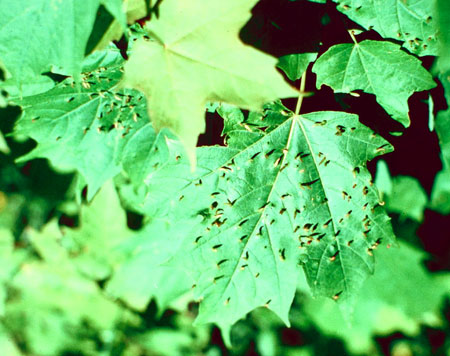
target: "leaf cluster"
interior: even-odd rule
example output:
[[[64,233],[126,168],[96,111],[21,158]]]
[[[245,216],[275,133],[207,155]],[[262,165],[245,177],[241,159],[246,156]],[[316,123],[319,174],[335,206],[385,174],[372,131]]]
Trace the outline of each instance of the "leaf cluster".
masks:
[[[260,355],[321,353],[313,348],[286,348],[279,343],[275,330],[281,325],[317,330],[325,338],[337,337],[351,354],[378,353],[372,336],[399,331],[412,336],[419,335],[422,326],[445,327],[439,309],[450,288],[448,273],[433,275],[422,264],[427,255],[421,251],[414,232],[400,229],[406,221],[416,227],[426,219],[426,208],[444,215],[450,213],[450,109],[433,109],[434,91],[429,92],[429,128],[438,136],[443,169],[437,174],[430,196],[415,177],[390,174],[396,169],[379,160],[376,167],[368,162],[393,151],[392,136],[370,117],[358,116],[344,101],[352,95],[355,99],[374,98],[385,116],[404,130],[415,123],[410,104],[420,92],[433,90],[439,81],[446,94],[439,100],[450,102],[450,93],[447,25],[450,11],[443,2],[388,0],[382,6],[376,1],[344,0],[322,1],[282,1],[285,8],[323,9],[322,26],[326,31],[329,11],[347,23],[346,41],[298,48],[279,57],[269,54],[243,41],[246,24],[264,3],[255,0],[199,1],[90,0],[81,6],[69,1],[19,0],[12,4],[0,3],[0,107],[6,139],[1,135],[0,228],[0,347],[13,355],[57,355],[67,352],[86,355],[216,355],[219,350],[209,345],[210,323],[219,327],[226,347],[240,345],[239,330],[255,328]],[[223,123],[220,145],[199,146],[199,136],[206,131],[208,119]],[[161,316],[167,308],[181,311],[160,329],[156,320],[147,321],[151,307]],[[334,110],[306,104],[327,89],[335,100]],[[425,65],[424,56],[438,56],[432,69]],[[138,217],[139,223],[130,230],[130,217]]]

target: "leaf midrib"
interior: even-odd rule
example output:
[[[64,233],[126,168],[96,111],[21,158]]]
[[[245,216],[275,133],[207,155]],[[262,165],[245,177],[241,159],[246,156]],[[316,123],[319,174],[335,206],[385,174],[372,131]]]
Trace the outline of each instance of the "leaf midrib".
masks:
[[[227,283],[223,289],[222,296],[225,295],[238,269],[240,262],[243,257],[249,243],[251,239],[255,236],[256,228],[260,223],[266,209],[270,204],[266,204],[266,205],[261,212],[258,220],[255,224],[250,236],[245,243],[234,267],[232,273],[228,279]],[[267,197],[266,202],[270,202],[270,199],[274,191],[274,188],[281,173],[284,162],[287,156],[288,152],[286,152],[281,163],[279,165],[278,171],[275,177],[273,182],[272,187]],[[294,130],[296,118],[295,116],[290,119],[291,121],[291,126],[289,132],[288,138],[286,143],[285,150],[289,151],[289,147],[291,142],[292,135]],[[272,241],[268,233],[268,238],[273,252],[273,246]],[[276,273],[279,287],[280,279],[278,273]],[[274,252],[272,254],[275,261],[275,265],[277,264]],[[283,124],[279,126],[284,126]],[[271,133],[275,131],[274,129]],[[287,119],[285,123],[288,121]],[[258,142],[259,140],[255,141]]]

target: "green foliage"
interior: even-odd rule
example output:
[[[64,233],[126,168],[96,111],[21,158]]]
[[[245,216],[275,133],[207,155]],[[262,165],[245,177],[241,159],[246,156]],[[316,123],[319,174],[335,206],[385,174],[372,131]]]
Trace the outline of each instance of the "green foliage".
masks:
[[[418,335],[421,323],[436,326],[443,323],[439,313],[443,296],[449,296],[450,277],[449,273],[438,276],[431,275],[424,267],[422,263],[424,256],[423,252],[406,243],[402,242],[390,249],[383,248],[377,251],[377,267],[382,266],[384,268],[377,268],[373,277],[366,281],[355,307],[351,325],[347,324],[335,304],[328,300],[307,298],[305,302],[305,311],[314,323],[327,334],[341,337],[355,354],[374,352],[374,346],[371,334],[386,335],[395,331],[400,331],[410,336]],[[411,278],[415,287],[411,292]]]
[[[79,350],[84,352],[95,349],[94,340],[88,340],[90,334],[103,330],[113,329],[124,315],[119,306],[102,295],[97,285],[79,273],[70,262],[66,251],[60,246],[58,241],[61,237],[57,224],[53,221],[40,233],[31,230],[27,231],[27,235],[39,257],[35,258],[29,257],[27,259],[11,256],[12,268],[16,270],[13,277],[8,284],[10,296],[6,308],[4,322],[12,334],[21,339],[25,340],[27,349],[31,352],[40,355],[55,355],[67,350]],[[88,323],[89,329],[82,328],[83,323]],[[79,330],[74,334],[71,330]]]
[[[435,13],[438,19],[439,23],[440,34],[439,41],[439,56],[437,62],[440,72],[443,73],[450,71],[450,11],[450,5],[448,1],[442,0],[435,0]]]
[[[186,267],[184,260],[175,260],[175,263],[170,263],[177,254],[183,255],[182,245],[184,234],[190,231],[195,220],[191,222],[185,221],[180,225],[162,220],[154,220],[136,236],[126,241],[117,249],[125,258],[106,285],[108,293],[121,299],[136,310],[145,310],[151,299],[155,298],[161,312],[174,303],[185,294],[189,292],[194,283],[191,270]]]
[[[70,77],[48,92],[14,101],[22,106],[23,112],[16,124],[15,134],[28,136],[38,142],[37,147],[17,161],[20,162],[39,157],[47,158],[61,170],[78,170],[89,188],[88,197],[89,201],[103,184],[121,171],[121,165],[128,141],[133,139],[142,129],[147,132],[148,120],[143,96],[132,90],[112,91],[117,87],[123,61],[118,50],[112,48],[102,52],[96,52],[84,62],[81,88],[77,86]],[[156,136],[151,129],[150,135]]]
[[[446,108],[438,91],[428,92],[429,113],[440,144],[443,169],[436,177],[430,200],[422,186],[423,181],[378,161],[375,183],[371,175],[374,158],[393,151],[384,122],[352,105],[372,93],[384,111],[407,128],[410,124],[410,103],[417,100],[413,93],[434,89],[436,73],[450,104],[446,22],[449,14],[444,2],[335,0],[337,9],[364,29],[377,31],[384,39],[376,41],[374,32],[346,28],[353,43],[338,43],[333,36],[321,36],[315,49],[273,48],[279,59],[244,43],[254,25],[261,36],[255,43],[266,43],[266,26],[285,32],[277,23],[291,1],[285,0],[279,14],[260,13],[265,4],[256,0],[200,1],[88,0],[81,5],[69,0],[23,0],[0,4],[0,131],[0,350],[10,356],[98,355],[102,356],[221,355],[220,347],[210,344],[211,324],[218,326],[231,356],[249,353],[249,340],[255,340],[255,349],[261,356],[326,354],[332,336],[341,340],[335,353],[380,355],[374,336],[400,332],[419,339],[423,327],[447,328],[441,312],[450,287],[448,273],[431,274],[423,263],[426,256],[412,230],[427,221],[426,208],[445,214],[450,213],[450,108],[434,114],[434,106]],[[290,3],[302,9],[325,9],[322,29],[346,18],[335,9],[304,0]],[[222,136],[211,139],[216,145],[197,147],[199,135],[206,130],[205,117],[215,124],[223,122]],[[307,341],[300,347],[283,345],[279,333],[292,323]],[[436,70],[429,72],[420,57],[439,54]],[[323,92],[331,93],[331,103],[322,103]],[[347,97],[338,93],[362,97],[347,104]],[[314,85],[321,92],[306,104],[313,92]],[[356,42],[356,33],[371,39]],[[293,86],[301,78],[299,91]],[[411,163],[420,170],[419,160]],[[333,90],[320,90],[324,84]]]
[[[450,214],[450,134],[450,108],[447,109],[439,112],[435,120],[435,129],[438,136],[441,148],[441,157],[443,165],[443,169],[437,174],[433,188],[431,199],[431,207],[435,210],[444,214]],[[450,81],[449,76],[450,72],[448,72],[439,76],[439,77],[443,86],[444,86],[447,103],[450,103]]]
[[[300,78],[307,68],[310,63],[316,60],[317,56],[317,53],[304,53],[300,54],[293,54],[284,56],[279,58],[278,67],[284,71],[290,80],[294,81]]]
[[[100,32],[101,39],[97,39],[94,50],[101,50],[107,47],[111,41],[119,41],[124,32],[124,29],[126,29],[126,24],[134,24],[136,20],[146,17],[147,13],[147,7],[146,0],[128,0],[122,5],[125,7],[124,11],[124,15],[126,15],[126,22],[117,20],[117,17],[111,21],[107,16],[103,16],[106,18],[102,25],[106,22],[105,27],[108,27],[104,33]],[[89,39],[92,40],[92,37]],[[97,20],[98,23],[98,17]]]
[[[203,148],[198,151],[198,168],[194,179],[164,198],[176,220],[189,210],[203,217],[203,222],[191,231],[183,224],[183,230],[189,232],[177,248],[171,247],[173,264],[189,266],[195,296],[201,299],[198,322],[212,322],[227,327],[256,307],[266,305],[288,323],[287,315],[294,295],[300,260],[315,294],[351,300],[368,274],[372,272],[372,249],[381,242],[392,242],[393,236],[386,223],[388,219],[379,206],[377,193],[364,166],[366,161],[391,148],[388,143],[357,122],[356,116],[334,112],[320,112],[301,116],[277,114],[284,122],[274,128],[267,128],[265,132],[256,128],[250,132],[241,127],[229,132],[228,147]],[[166,234],[160,234],[160,245],[167,245]],[[243,292],[246,286],[252,286],[249,299]],[[160,171],[154,175],[158,182],[165,173]],[[167,234],[174,236],[178,225]],[[319,139],[326,139],[327,145],[319,144]],[[362,230],[359,236],[353,233],[358,228]],[[151,250],[162,250],[162,246]],[[206,272],[204,266],[211,266]],[[165,189],[170,188],[167,181]]]
[[[68,249],[74,263],[83,274],[94,280],[104,280],[110,276],[114,267],[121,255],[115,249],[119,245],[133,233],[126,226],[126,217],[121,208],[121,206],[112,181],[108,181],[104,186],[90,206],[82,208],[80,212],[80,228],[66,230],[62,242]]]
[[[433,1],[409,0],[410,1],[398,0],[389,0],[381,2],[376,0],[332,0],[338,4],[337,9],[345,14],[351,19],[363,27],[368,30],[372,29],[376,31],[384,38],[403,42],[403,46],[412,53],[420,56],[433,55],[437,55],[438,51],[437,39],[438,29],[434,16],[433,5]]]
[[[2,1],[0,8],[2,15],[0,22],[0,57],[5,67],[12,77],[13,83],[17,85],[21,94],[29,95],[37,92],[44,81],[49,81],[48,77],[42,77],[41,73],[50,72],[72,75],[78,79],[86,45],[95,20],[96,13],[100,4],[103,3],[115,16],[121,16],[121,0],[86,0],[82,6],[74,6],[73,0],[54,1],[40,0],[20,0],[9,4]],[[36,84],[38,88],[34,88]]]
[[[377,166],[377,173],[375,182],[379,189],[385,201],[385,207],[388,212],[399,214],[402,219],[407,218],[420,222],[422,222],[425,208],[428,202],[428,198],[426,193],[417,179],[409,176],[397,176],[393,178],[390,175],[389,170],[385,162],[380,160]]]
[[[316,61],[313,70],[317,75],[317,88],[324,84],[331,86],[336,92],[349,93],[355,90],[360,90],[376,96],[377,100],[390,115],[406,127],[410,125],[409,110],[407,101],[412,93],[433,88],[435,84],[431,76],[422,66],[420,61],[402,51],[399,46],[389,42],[365,40],[360,43],[348,44],[341,44],[333,46]]]

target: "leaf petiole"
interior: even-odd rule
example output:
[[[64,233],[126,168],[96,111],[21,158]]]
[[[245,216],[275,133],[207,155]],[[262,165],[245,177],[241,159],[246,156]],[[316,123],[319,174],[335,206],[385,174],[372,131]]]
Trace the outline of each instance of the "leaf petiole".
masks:
[[[306,95],[305,96],[306,77],[306,71],[305,71],[302,76],[300,82],[300,87],[299,89],[300,91],[296,106],[295,113],[295,115],[298,115],[300,111],[302,105],[303,99]]]

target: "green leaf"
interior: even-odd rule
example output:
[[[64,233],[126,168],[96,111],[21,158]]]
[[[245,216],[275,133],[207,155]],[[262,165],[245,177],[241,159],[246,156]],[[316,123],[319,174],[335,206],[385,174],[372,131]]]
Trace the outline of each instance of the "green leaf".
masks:
[[[375,183],[380,193],[382,199],[384,199],[385,194],[386,195],[390,195],[392,192],[393,187],[392,178],[390,174],[390,172],[386,162],[383,160],[379,160],[377,163],[376,175],[375,179]]]
[[[0,152],[5,153],[3,154],[8,154],[10,153],[10,149],[7,143],[3,134],[3,133],[0,132]],[[1,97],[0,99],[1,101]]]
[[[436,86],[431,76],[422,66],[419,60],[403,52],[398,45],[387,42],[365,40],[360,43],[350,44],[340,44],[333,46],[316,61],[313,70],[317,75],[317,88],[325,84],[331,87],[337,92],[348,93],[355,90],[361,90],[367,93],[375,95],[378,102],[393,118],[401,123],[406,127],[410,125],[408,99],[414,92],[430,89]]]
[[[1,17],[0,22],[0,57],[21,92],[23,86],[29,81],[36,81],[42,73],[52,71],[56,69],[58,73],[63,73],[78,78],[85,52],[86,45],[94,23],[98,7],[103,2],[110,9],[121,7],[121,0],[85,0],[81,6],[72,0],[53,1],[41,0],[19,0],[10,3],[2,2],[0,6]],[[116,10],[113,15],[119,15]]]
[[[317,53],[303,53],[299,54],[292,54],[284,56],[279,58],[278,67],[284,71],[290,80],[294,81],[300,79],[300,78],[306,70],[309,64],[310,63],[315,61],[317,57]]]
[[[194,295],[202,301],[197,323],[215,322],[225,329],[256,307],[266,305],[288,324],[288,313],[295,291],[300,262],[316,295],[323,295],[350,302],[367,276],[373,271],[372,249],[382,241],[386,243],[392,242],[393,236],[388,218],[378,203],[378,194],[365,167],[366,161],[391,150],[391,145],[359,123],[355,115],[336,112],[319,112],[300,116],[287,116],[282,124],[270,130],[235,130],[228,141],[229,147],[207,147],[198,149],[198,168],[194,179],[190,182],[175,167],[189,171],[186,160],[171,163],[155,172],[147,182],[151,186],[154,182],[165,182],[158,185],[159,194],[155,197],[152,190],[148,192],[151,214],[169,214],[181,229],[187,212],[194,218],[202,217],[202,223],[188,231],[181,246],[165,265],[182,265],[194,279]],[[162,179],[169,176],[169,172],[175,174],[168,180]]]
[[[440,33],[439,40],[439,55],[437,63],[439,69],[441,73],[446,73],[444,72],[450,71],[450,3],[445,0],[435,0],[435,7],[436,16],[438,19]]]
[[[221,103],[217,111],[217,112],[224,120],[224,127],[222,135],[227,135],[225,138],[227,144],[231,144],[235,137],[232,133],[244,129],[252,131],[252,128],[264,128],[268,133],[289,118],[293,113],[283,105],[280,100],[275,102],[266,104],[263,107],[263,111],[259,112],[250,112],[246,118],[242,111],[235,106],[225,103]]]
[[[134,2],[132,0],[100,0],[100,3],[103,4],[110,14],[112,14],[117,22],[121,25],[124,30],[127,28],[127,17],[126,12],[128,6],[132,6],[135,4],[129,4]],[[141,0],[140,3],[145,2],[145,0]]]
[[[437,55],[438,51],[437,37],[438,31],[437,22],[434,16],[433,1],[411,0],[406,1],[402,0],[386,0],[382,1],[374,0],[333,0],[337,4],[337,9],[354,21],[369,30],[373,29],[379,33],[382,37],[392,39],[403,42],[403,46],[412,53],[420,56],[433,55]]]
[[[99,41],[95,46],[94,50],[102,50],[108,46],[112,41],[119,41],[123,34],[127,24],[134,24],[138,20],[147,16],[147,7],[146,0],[125,0],[123,6],[126,8],[123,14],[127,17],[120,21],[117,20],[118,16],[111,22],[105,32],[102,36]]]
[[[83,274],[95,280],[104,280],[110,276],[120,257],[120,252],[115,249],[119,244],[129,238],[134,233],[127,228],[127,224],[125,211],[121,207],[115,188],[112,181],[108,181],[88,206],[83,206],[80,213],[80,227],[76,229],[64,229],[65,234],[62,242],[70,252],[72,261]]]
[[[407,217],[419,222],[423,222],[423,214],[428,201],[428,198],[424,190],[417,179],[409,176],[397,176],[393,178],[393,183],[392,192],[386,198],[386,211],[397,213],[402,217]]]
[[[189,7],[175,0],[164,0],[159,7],[160,17],[149,22],[146,27],[150,40],[143,38],[137,40],[133,45],[133,51],[125,66],[123,85],[132,87],[144,92],[148,100],[149,115],[156,129],[168,127],[184,142],[190,162],[195,163],[195,148],[198,136],[205,129],[204,116],[206,103],[210,101],[223,101],[248,109],[258,109],[266,102],[282,97],[290,97],[298,95],[283,79],[275,69],[276,59],[245,45],[240,41],[238,33],[250,16],[250,10],[258,0],[211,0],[207,2],[200,0],[189,1]]]
[[[4,81],[0,81],[0,91],[2,92],[6,92],[6,94],[0,93],[0,107],[5,107],[8,103],[8,101],[12,101],[16,98],[21,98],[19,97],[38,94],[49,90],[54,87],[55,83],[50,77],[44,76],[35,76],[31,77],[25,82],[18,85],[14,78],[12,78],[10,73],[4,68],[0,59],[0,76],[5,77]]]
[[[424,253],[406,242],[399,241],[399,246],[390,249],[380,248],[375,252],[376,262],[375,274],[366,281],[354,309],[352,325],[348,326],[336,305],[326,300],[307,298],[304,309],[308,317],[327,335],[340,337],[344,340],[351,352],[356,354],[367,353],[372,354],[374,346],[372,336],[377,335],[386,335],[399,331],[411,337],[418,335],[422,324],[436,327],[442,324],[440,317],[440,309],[444,296],[449,296],[449,287],[450,275],[446,273],[435,275],[429,273],[423,265]],[[410,286],[414,284],[414,291]]]
[[[142,130],[148,134],[147,138],[152,144],[152,137],[155,137],[148,119],[144,98],[136,91],[127,89],[120,91],[116,90],[121,74],[122,59],[118,50],[111,48],[102,52],[96,52],[85,61],[81,88],[77,88],[72,79],[67,79],[48,92],[15,101],[22,106],[23,112],[16,124],[15,133],[19,135],[25,135],[33,139],[38,143],[36,148],[18,160],[20,162],[40,157],[49,159],[58,169],[69,171],[77,170],[83,177],[88,186],[88,201],[92,198],[102,185],[121,171],[122,155],[124,149],[139,152],[139,146],[131,147],[127,144],[129,139],[134,138]],[[130,169],[132,173],[135,166],[131,165]]]
[[[430,208],[444,215],[450,214],[450,168],[445,168],[436,174],[432,190]]]
[[[446,110],[439,111],[435,120],[435,130],[438,136],[441,149],[441,157],[443,164],[443,168],[436,176],[432,191],[430,207],[442,214],[450,214],[450,131],[450,109]],[[447,103],[450,103],[450,81],[449,76],[450,72],[448,72],[439,76],[439,78],[444,87]]]
[[[193,223],[199,220],[183,221],[182,228],[177,224],[161,220],[155,220],[141,231],[137,236],[130,239],[121,246],[119,251],[126,256],[124,260],[107,284],[107,292],[115,297],[120,298],[133,308],[143,312],[151,299],[155,298],[160,311],[164,310],[169,305],[190,290],[194,283],[192,273],[187,266],[181,263],[168,263],[176,254],[180,252],[185,234],[191,231]]]
[[[382,197],[385,201],[385,207],[388,212],[396,213],[399,214],[401,219],[408,218],[422,223],[424,211],[428,203],[428,198],[426,193],[420,183],[416,178],[409,176],[396,176],[392,178],[390,175],[389,169],[384,161],[379,161],[377,165],[377,173],[375,182],[382,195]]]
[[[441,149],[441,153],[443,162],[445,167],[450,167],[450,108],[446,110],[439,112],[435,120],[435,129],[438,136]],[[447,103],[450,103],[450,72],[439,76],[439,78],[444,88],[445,92],[445,96]]]

